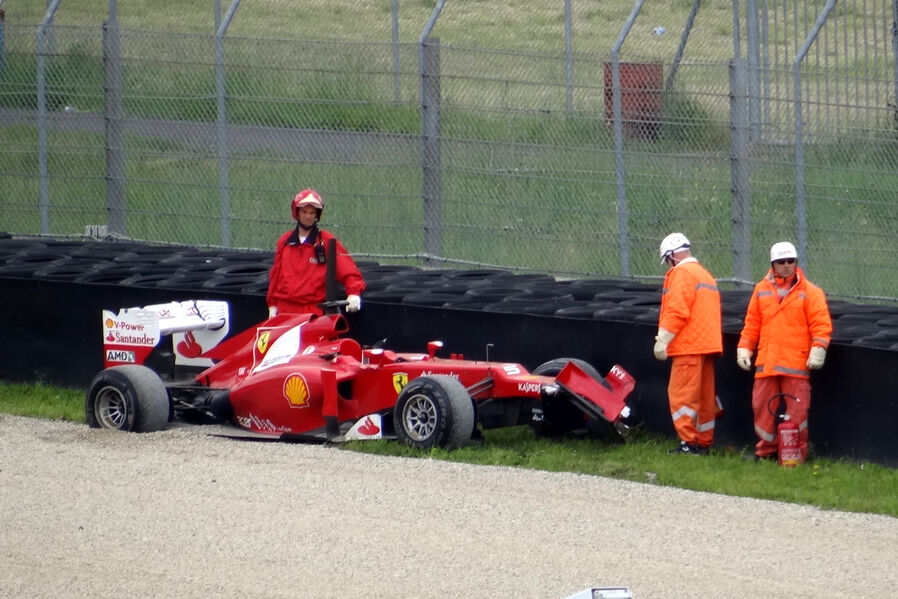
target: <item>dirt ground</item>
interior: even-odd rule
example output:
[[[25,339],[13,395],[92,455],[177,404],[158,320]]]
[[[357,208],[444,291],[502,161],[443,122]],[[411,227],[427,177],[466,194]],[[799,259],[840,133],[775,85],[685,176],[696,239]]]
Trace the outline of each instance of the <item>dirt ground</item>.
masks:
[[[0,415],[0,596],[43,598],[74,597],[435,597],[500,597],[562,599],[589,587],[627,586],[636,598],[893,597],[898,586],[898,518],[828,511],[796,505],[694,492],[588,476],[365,455],[328,447],[237,440],[214,435],[216,427],[178,426],[164,432],[140,435],[89,429],[83,425]]]

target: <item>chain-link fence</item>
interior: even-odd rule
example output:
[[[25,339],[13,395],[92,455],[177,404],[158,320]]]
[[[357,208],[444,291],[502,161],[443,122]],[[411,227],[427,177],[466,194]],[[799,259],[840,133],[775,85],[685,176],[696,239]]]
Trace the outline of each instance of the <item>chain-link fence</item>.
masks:
[[[658,241],[671,230],[688,234],[698,256],[722,280],[752,281],[764,274],[770,244],[786,238],[796,243],[810,277],[832,293],[861,297],[897,298],[898,269],[891,262],[898,187],[896,138],[894,0],[832,2],[751,0],[742,4],[545,1],[400,3],[394,1],[226,3],[115,3],[100,13],[85,0],[8,5],[0,36],[0,229],[23,234],[72,235],[101,232],[160,242],[269,249],[289,223],[288,203],[298,189],[315,186],[327,201],[323,225],[337,233],[354,254],[386,262],[419,260],[540,270],[559,275],[658,277]]]

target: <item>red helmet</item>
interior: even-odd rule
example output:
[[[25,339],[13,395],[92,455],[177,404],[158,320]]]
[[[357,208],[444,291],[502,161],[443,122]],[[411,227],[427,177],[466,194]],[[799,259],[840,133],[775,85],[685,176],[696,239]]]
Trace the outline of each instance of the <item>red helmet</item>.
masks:
[[[310,188],[297,193],[292,202],[292,208],[291,210],[294,220],[299,220],[299,211],[302,206],[311,205],[317,210],[317,219],[320,220],[323,210],[323,201],[319,193]]]

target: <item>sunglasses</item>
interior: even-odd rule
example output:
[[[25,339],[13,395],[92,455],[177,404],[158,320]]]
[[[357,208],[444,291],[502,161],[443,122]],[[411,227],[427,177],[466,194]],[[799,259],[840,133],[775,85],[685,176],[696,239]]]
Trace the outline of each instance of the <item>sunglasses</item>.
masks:
[[[796,260],[797,259],[791,258],[787,259],[783,259],[775,260],[774,263],[778,265],[788,265],[795,264]]]

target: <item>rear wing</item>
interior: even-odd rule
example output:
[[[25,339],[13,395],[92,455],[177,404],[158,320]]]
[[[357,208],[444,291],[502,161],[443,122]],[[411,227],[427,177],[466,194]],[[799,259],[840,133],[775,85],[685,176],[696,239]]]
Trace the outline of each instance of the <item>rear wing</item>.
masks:
[[[105,367],[124,364],[143,364],[147,357],[165,336],[170,336],[176,365],[208,367],[212,365],[212,359],[201,357],[204,352],[218,345],[226,336],[229,330],[229,304],[223,301],[195,300],[183,301],[120,309],[117,313],[109,310],[102,310],[102,323]]]

